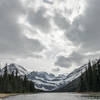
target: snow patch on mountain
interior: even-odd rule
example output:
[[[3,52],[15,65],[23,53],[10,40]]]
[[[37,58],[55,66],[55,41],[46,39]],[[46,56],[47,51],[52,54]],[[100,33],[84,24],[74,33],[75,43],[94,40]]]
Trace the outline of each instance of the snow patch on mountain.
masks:
[[[30,73],[28,73],[28,71],[23,67],[14,63],[7,65],[8,74],[11,74],[12,72],[16,73],[16,69],[18,71],[18,75],[22,76],[27,75],[27,78],[32,81],[34,82],[36,88],[39,89],[46,91],[52,91],[58,88],[63,87],[68,84],[72,81],[79,77],[81,74],[81,73],[85,72],[87,65],[86,63],[85,65],[81,67],[76,69],[69,74],[64,75],[60,75],[56,76],[54,74],[50,74],[46,72],[38,72],[34,71]],[[5,67],[2,69],[0,69],[0,74],[3,75],[4,73]]]
[[[15,75],[17,70],[18,74],[18,75],[23,76],[28,74],[28,71],[23,67],[14,63],[11,64],[7,65],[6,66],[6,67],[4,67],[1,71],[3,76],[5,69],[7,67],[7,69],[8,74],[12,74],[13,71]]]
[[[62,80],[64,84],[63,84],[59,87],[58,88],[66,86],[68,84],[82,75],[80,74],[83,73],[86,71],[87,65],[86,63],[85,65],[84,65],[81,67],[76,69],[66,76],[66,78]]]
[[[45,72],[36,72],[35,71],[31,72],[31,73],[27,75],[28,79],[32,80],[35,84],[35,87],[39,89],[43,89],[45,91],[53,91],[54,90],[61,85],[62,81],[63,82],[61,77],[56,76],[52,74],[49,74]]]

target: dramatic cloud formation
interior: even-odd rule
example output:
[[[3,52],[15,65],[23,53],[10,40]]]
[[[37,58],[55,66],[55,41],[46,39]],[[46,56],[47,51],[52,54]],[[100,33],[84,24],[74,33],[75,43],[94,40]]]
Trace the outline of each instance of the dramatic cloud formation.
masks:
[[[51,18],[47,17],[44,16],[46,12],[46,8],[42,7],[41,7],[37,10],[39,11],[35,11],[31,9],[28,14],[28,20],[31,25],[36,28],[39,29],[45,33],[48,33],[50,31],[51,27],[50,23],[50,19]]]
[[[58,56],[58,59],[55,64],[57,66],[59,66],[67,68],[72,67],[72,64],[76,65],[75,64],[78,66],[82,64],[84,64],[84,60],[86,56],[81,54],[76,53],[78,52],[73,52],[72,54],[67,57],[63,56]]]
[[[56,14],[55,15],[54,20],[56,25],[61,29],[66,30],[70,27],[70,21],[67,19],[65,19],[67,18],[62,15],[58,13]]]
[[[0,52],[1,60],[5,61],[14,62],[20,64],[24,66],[29,70],[44,71],[56,73],[67,73],[71,71],[77,67],[88,62],[89,59],[92,59],[99,58],[100,52],[100,45],[99,47],[100,38],[99,40],[100,34],[100,27],[99,29],[100,23],[99,19],[100,17],[100,6],[99,8],[100,1],[98,0],[0,0]]]
[[[22,15],[23,13],[24,15],[24,8],[22,6],[20,1],[19,0],[15,1],[17,0],[12,0],[10,3],[9,0],[1,0],[0,3],[0,53],[3,57],[3,55],[7,56],[11,56],[15,55],[18,56],[18,55],[22,56],[26,56],[30,54],[32,55],[32,52],[38,52],[42,51],[44,47],[42,45],[39,41],[40,40],[32,39],[28,39],[23,33],[23,28],[21,28],[21,25],[16,21],[18,21],[18,17]]]
[[[79,49],[81,49],[81,51],[88,52],[94,51],[98,51],[100,50],[100,46],[98,44],[100,41],[99,36],[100,38],[100,27],[99,29],[100,23],[99,19],[100,17],[100,6],[99,8],[100,1],[96,0],[87,0],[87,4],[86,9],[83,15],[81,15],[75,19],[73,23],[72,24],[71,28],[66,32],[66,36],[74,43],[76,44],[74,45],[79,45],[83,46]]]

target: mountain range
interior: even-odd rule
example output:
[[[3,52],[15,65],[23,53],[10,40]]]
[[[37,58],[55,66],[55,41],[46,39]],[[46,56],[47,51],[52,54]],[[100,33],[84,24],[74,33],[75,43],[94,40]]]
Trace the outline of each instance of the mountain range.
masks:
[[[35,88],[45,91],[51,91],[58,90],[59,92],[60,88],[63,88],[64,87],[73,81],[74,80],[78,78],[79,76],[80,78],[81,72],[84,72],[86,67],[88,66],[86,65],[85,65],[81,67],[76,69],[69,74],[64,75],[60,75],[56,76],[54,74],[50,74],[46,72],[39,72],[33,71],[29,73],[25,68],[17,64],[14,63],[7,65],[8,74],[11,74],[13,71],[15,75],[16,71],[18,71],[18,75],[22,76],[26,75],[28,79],[34,82],[35,84]],[[0,75],[3,75],[5,68],[5,67],[1,69],[0,70]]]

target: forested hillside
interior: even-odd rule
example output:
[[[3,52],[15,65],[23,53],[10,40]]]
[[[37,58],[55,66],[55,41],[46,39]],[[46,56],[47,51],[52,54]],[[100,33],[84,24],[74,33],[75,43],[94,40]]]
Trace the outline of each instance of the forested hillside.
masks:
[[[91,62],[89,61],[87,69],[86,67],[86,71],[84,74],[83,72],[80,78],[80,86],[79,84],[80,88],[79,91],[82,92],[89,91],[100,92],[100,58],[99,60],[95,62]]]
[[[8,75],[7,66],[5,66],[4,74],[0,76],[0,92],[3,93],[22,93],[35,92],[36,90],[34,87],[34,83],[33,82],[28,80],[26,76],[26,75],[22,77],[18,75],[18,71],[16,69],[16,72],[11,72],[13,73],[9,74]]]
[[[75,80],[73,80],[64,86],[59,88],[54,91],[59,92],[100,92],[100,59],[93,61],[89,61],[89,63],[84,66],[84,70],[81,70],[79,69],[83,67],[81,67],[77,70],[80,70],[81,75],[80,73],[79,77],[73,79]],[[78,72],[77,74],[79,74]]]

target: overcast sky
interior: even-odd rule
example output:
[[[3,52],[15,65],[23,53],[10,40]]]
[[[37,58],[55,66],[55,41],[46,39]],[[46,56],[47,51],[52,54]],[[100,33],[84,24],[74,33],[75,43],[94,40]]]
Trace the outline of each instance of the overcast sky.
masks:
[[[100,0],[0,0],[0,58],[1,62],[5,63],[6,62],[10,63],[13,62],[19,64],[23,66],[30,71],[44,71],[51,72],[57,74],[68,73],[70,72],[74,69],[88,62],[89,59],[94,59],[99,57],[100,53]]]

